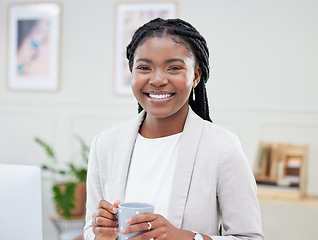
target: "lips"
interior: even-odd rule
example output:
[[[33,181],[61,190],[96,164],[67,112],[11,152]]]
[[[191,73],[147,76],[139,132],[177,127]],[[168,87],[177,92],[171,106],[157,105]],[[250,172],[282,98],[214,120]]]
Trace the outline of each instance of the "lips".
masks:
[[[149,94],[147,95],[151,98],[158,99],[163,99],[171,97],[173,94]]]
[[[175,94],[174,93],[160,92],[148,92],[150,93],[145,93],[145,96],[146,94],[148,100],[153,102],[156,103],[166,103],[166,102],[171,100]]]

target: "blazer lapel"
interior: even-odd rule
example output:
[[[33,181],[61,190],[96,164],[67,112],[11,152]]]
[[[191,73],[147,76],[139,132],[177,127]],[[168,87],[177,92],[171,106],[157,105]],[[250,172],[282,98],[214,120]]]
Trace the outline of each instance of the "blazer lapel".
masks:
[[[183,133],[180,140],[179,152],[174,178],[172,185],[172,189],[170,199],[170,204],[168,210],[168,219],[175,227],[180,228],[182,227],[182,222],[190,184],[197,151],[203,125],[203,120],[194,113],[189,106],[189,112],[185,124],[184,128]]]
[[[122,202],[124,201],[124,197],[125,193],[126,185],[131,157],[137,135],[141,124],[144,118],[144,111],[136,117],[121,129],[118,136],[113,140],[118,142],[116,142],[116,148],[114,151],[112,162],[112,168],[110,176],[109,187],[110,185],[109,192],[109,200],[113,202],[118,199]]]

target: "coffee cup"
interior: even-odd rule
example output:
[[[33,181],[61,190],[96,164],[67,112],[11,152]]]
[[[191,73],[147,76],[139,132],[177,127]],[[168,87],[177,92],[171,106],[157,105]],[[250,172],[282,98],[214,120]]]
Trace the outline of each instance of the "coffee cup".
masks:
[[[119,204],[118,209],[118,214],[117,212],[119,226],[118,239],[121,240],[125,240],[136,236],[141,234],[145,232],[146,231],[140,231],[132,233],[127,234],[123,234],[122,235],[121,230],[129,225],[127,222],[128,219],[139,214],[144,213],[154,213],[154,206],[148,203],[134,202],[127,202],[129,203],[125,203]]]

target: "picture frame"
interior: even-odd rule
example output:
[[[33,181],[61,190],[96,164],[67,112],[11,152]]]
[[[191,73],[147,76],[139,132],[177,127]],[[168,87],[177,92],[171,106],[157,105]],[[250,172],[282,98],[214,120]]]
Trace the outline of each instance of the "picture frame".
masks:
[[[7,78],[7,86],[9,90],[44,91],[56,91],[59,87],[59,68],[60,46],[61,4],[53,2],[46,3],[13,4],[8,7],[8,55]]]
[[[133,34],[137,29],[139,27],[150,20],[155,18],[160,17],[164,19],[175,18],[177,14],[177,3],[172,1],[170,2],[121,2],[116,5],[116,11],[115,44],[115,93],[121,95],[132,95],[131,84],[131,74],[128,65],[128,61],[125,55],[127,46],[131,40]]]

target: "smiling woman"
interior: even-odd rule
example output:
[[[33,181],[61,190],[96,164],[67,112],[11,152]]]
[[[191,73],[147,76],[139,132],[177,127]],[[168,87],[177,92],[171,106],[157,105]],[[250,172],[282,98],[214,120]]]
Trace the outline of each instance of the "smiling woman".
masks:
[[[127,56],[132,76],[132,89],[139,106],[139,114],[131,121],[98,134],[93,141],[88,167],[87,186],[87,210],[85,230],[85,239],[90,240],[105,240],[116,239],[119,230],[119,239],[124,239],[126,234],[141,232],[141,234],[130,239],[197,240],[264,239],[261,227],[260,209],[257,201],[255,180],[237,137],[226,130],[212,123],[209,114],[205,84],[209,76],[209,55],[206,41],[192,25],[180,19],[165,20],[158,18],[147,23],[137,30],[127,48]],[[120,202],[146,202],[155,206],[155,213],[145,213],[134,216],[127,220],[129,227],[118,226],[117,209]],[[224,232],[220,232],[220,227]]]
[[[188,100],[192,89],[194,89],[200,80],[201,74],[201,69],[197,67],[193,55],[184,45],[177,42],[170,36],[163,36],[150,38],[142,43],[135,52],[134,61],[132,68],[132,90],[138,102],[147,113],[146,117],[140,131],[141,135],[149,138],[162,137],[172,134],[182,132],[188,109]],[[155,136],[153,131],[147,131],[147,126],[155,126],[160,125],[163,120],[167,125],[164,129],[171,128],[168,133],[159,133]],[[174,124],[171,125],[170,119],[173,119]]]
[[[194,101],[195,98],[194,89],[189,99],[189,104],[194,111],[196,113],[205,120],[211,121],[209,114],[209,110],[205,84],[209,77],[209,52],[206,41],[203,37],[191,24],[179,19],[171,19],[166,21],[158,18],[151,21],[138,29],[135,33],[130,43],[127,47],[126,57],[129,61],[129,67],[132,72],[133,63],[134,63],[136,49],[147,39],[155,36],[159,38],[165,35],[170,36],[175,42],[184,46],[190,56],[192,55],[195,59],[196,67],[198,66],[202,72],[201,79],[198,84],[197,89],[199,98],[198,101]],[[139,113],[143,109],[139,104]]]

